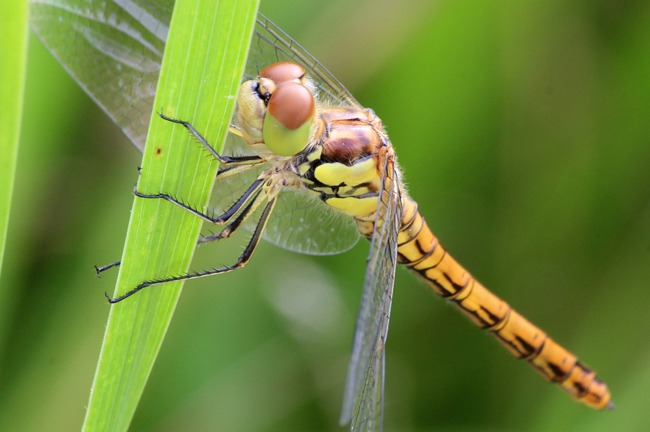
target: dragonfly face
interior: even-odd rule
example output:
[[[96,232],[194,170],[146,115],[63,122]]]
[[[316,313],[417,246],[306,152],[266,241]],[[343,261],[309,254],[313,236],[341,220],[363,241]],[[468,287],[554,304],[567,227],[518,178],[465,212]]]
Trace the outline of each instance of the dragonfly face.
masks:
[[[278,156],[292,156],[302,151],[308,144],[316,128],[316,104],[312,93],[304,84],[305,71],[300,65],[288,62],[279,62],[262,70],[258,80],[251,80],[242,84],[239,91],[237,116],[246,143],[260,150],[266,148]]]

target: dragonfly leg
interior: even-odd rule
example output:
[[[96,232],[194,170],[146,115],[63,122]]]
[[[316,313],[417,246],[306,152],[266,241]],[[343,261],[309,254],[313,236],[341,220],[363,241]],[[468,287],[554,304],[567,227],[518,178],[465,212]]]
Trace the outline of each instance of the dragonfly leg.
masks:
[[[234,134],[238,136],[243,138],[243,134],[240,127],[231,124],[229,127],[229,132]]]
[[[203,243],[228,237],[233,234],[241,223],[242,223],[247,219],[244,219],[236,225],[234,223],[219,234],[206,237],[199,239],[198,243]],[[166,198],[186,209],[189,207],[172,198],[171,196],[165,194],[149,195],[148,196],[135,191],[137,196],[151,198]],[[116,262],[100,267],[94,266],[98,277],[101,278],[101,273],[109,269],[120,265],[122,261],[116,261]],[[227,168],[227,174],[223,177],[251,168],[256,165],[240,165],[242,166],[232,167],[232,171]],[[232,214],[229,218],[236,214],[244,203],[240,203],[238,207],[236,202],[231,208]],[[227,222],[228,218],[226,218],[222,224]],[[194,209],[190,209],[195,214]],[[221,176],[217,175],[217,179]],[[137,168],[140,172],[140,167]],[[249,198],[252,195],[248,194]],[[256,209],[252,209],[251,214],[252,212]],[[210,221],[214,223],[218,222]]]
[[[264,230],[275,205],[277,198],[274,197],[268,201],[265,207],[254,232],[249,242],[244,251],[235,264],[230,266],[201,272],[186,274],[186,275],[148,281],[142,283],[132,290],[116,298],[112,298],[106,293],[106,297],[111,304],[117,303],[129,297],[143,289],[150,286],[159,285],[172,282],[188,280],[203,277],[229,272],[243,267],[249,262],[257,247],[261,239]]]
[[[202,237],[197,240],[197,244],[201,244],[218,240],[232,236],[245,221],[252,215],[262,202],[264,199],[268,198],[268,194],[261,192],[246,206],[246,208],[240,212],[236,219],[219,233],[208,236]]]
[[[234,174],[238,174],[253,168],[257,166],[261,163],[254,163],[246,165],[228,166],[224,168],[220,167],[214,180],[219,180]]]
[[[116,261],[116,262],[100,267],[94,266],[95,269],[98,277],[101,277],[101,273],[104,271],[109,269],[120,265],[121,263],[121,261]]]
[[[173,203],[206,221],[214,224],[221,225],[229,222],[251,198],[257,194],[264,184],[264,181],[259,179],[254,181],[244,194],[225,212],[219,216],[209,215],[194,208],[188,205],[168,194],[162,193],[149,195],[142,193],[137,190],[137,184],[134,190],[134,194],[139,197],[150,199],[162,198]]]
[[[163,119],[170,122],[183,125],[221,164],[226,166],[247,165],[253,165],[265,162],[265,160],[258,156],[245,156],[235,157],[223,156],[219,154],[197,130],[188,122],[168,117],[161,113],[158,115]]]

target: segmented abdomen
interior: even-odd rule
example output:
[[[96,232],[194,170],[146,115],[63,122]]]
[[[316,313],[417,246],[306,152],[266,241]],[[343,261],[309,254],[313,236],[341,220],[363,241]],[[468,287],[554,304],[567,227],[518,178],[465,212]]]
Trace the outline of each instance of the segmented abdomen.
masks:
[[[417,204],[409,198],[405,198],[398,244],[398,260],[425,281],[434,292],[453,303],[479,327],[488,331],[515,356],[525,360],[548,381],[556,383],[574,398],[594,408],[612,407],[610,400],[610,394],[605,383],[596,377],[596,373],[577,360],[576,356],[558,344],[482,285],[447,253],[432,233],[417,209]]]

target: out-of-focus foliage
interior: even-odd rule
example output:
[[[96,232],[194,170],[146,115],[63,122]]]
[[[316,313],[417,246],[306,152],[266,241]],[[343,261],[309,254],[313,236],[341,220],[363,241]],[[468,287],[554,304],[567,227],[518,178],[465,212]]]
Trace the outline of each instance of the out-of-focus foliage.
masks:
[[[650,301],[650,178],[650,3],[633,0],[468,1],[336,2],[263,1],[261,11],[300,42],[338,77],[364,105],[372,107],[386,124],[414,198],[436,234],[451,253],[481,281],[595,369],[610,385],[617,411],[600,413],[573,402],[432,294],[408,272],[398,271],[387,351],[385,430],[623,430],[642,430],[648,419],[645,400],[650,389],[650,324],[645,311]],[[140,156],[36,41],[31,40],[24,127],[1,291],[7,314],[0,319],[0,430],[66,431],[80,429],[108,312],[102,293],[115,285],[111,275],[95,280],[92,265],[110,263],[121,255]],[[263,244],[246,270],[188,283],[133,422],[133,431],[272,430],[339,430],[337,423],[367,247],[363,242],[342,256],[310,258]],[[238,238],[200,249],[194,268],[230,262],[244,239]]]

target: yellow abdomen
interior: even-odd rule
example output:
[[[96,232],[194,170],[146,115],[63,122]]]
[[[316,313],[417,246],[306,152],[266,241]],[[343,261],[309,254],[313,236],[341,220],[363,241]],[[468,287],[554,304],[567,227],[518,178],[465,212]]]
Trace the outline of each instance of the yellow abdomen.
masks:
[[[417,204],[407,197],[404,201],[404,206],[398,243],[398,260],[425,281],[435,293],[449,300],[478,326],[488,331],[516,357],[525,360],[548,381],[556,383],[574,398],[596,409],[612,408],[611,397],[606,385],[597,377],[596,373],[577,360],[576,356],[558,344],[481,284],[448,254],[432,233],[417,209]]]

